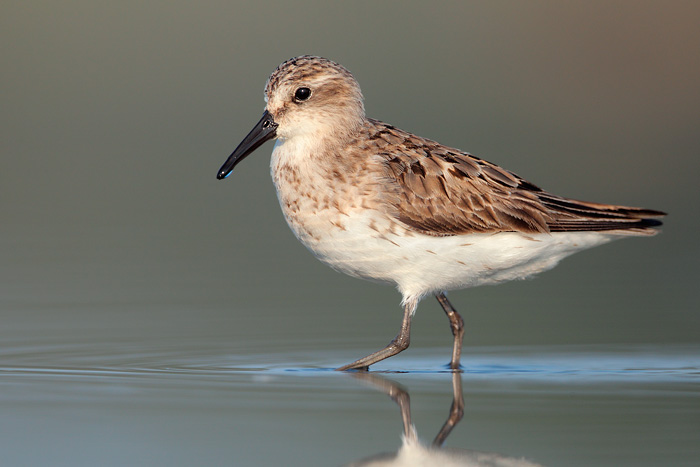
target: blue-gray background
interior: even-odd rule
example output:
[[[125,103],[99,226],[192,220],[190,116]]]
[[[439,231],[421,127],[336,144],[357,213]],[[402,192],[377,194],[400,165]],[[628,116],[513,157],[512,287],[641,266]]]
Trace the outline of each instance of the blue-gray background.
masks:
[[[699,341],[698,262],[700,143],[700,32],[696,2],[512,2],[417,4],[399,2],[338,4],[325,2],[125,2],[70,2],[5,2],[1,10],[2,58],[0,209],[0,304],[5,332],[15,326],[29,333],[48,327],[82,327],[96,333],[223,332],[232,338],[298,333],[298,339],[328,333],[327,348],[362,336],[371,342],[393,336],[400,318],[399,295],[390,288],[343,277],[316,261],[295,239],[283,221],[269,176],[270,143],[248,158],[225,183],[214,180],[216,170],[256,121],[263,110],[262,89],[267,76],[283,59],[307,53],[329,57],[351,69],[363,88],[368,115],[491,160],[556,193],[587,200],[650,207],[670,212],[661,236],[617,242],[576,256],[536,280],[454,293],[453,300],[466,317],[470,344]],[[437,305],[425,300],[417,314],[414,344],[443,342],[450,334]]]
[[[400,318],[399,295],[392,288],[344,277],[318,262],[297,242],[283,220],[269,175],[270,142],[244,161],[226,182],[215,180],[216,171],[262,113],[264,80],[281,61],[299,54],[323,55],[348,67],[362,85],[368,115],[488,159],[557,194],[592,201],[647,207],[670,212],[660,236],[619,241],[574,256],[535,280],[454,292],[449,296],[466,320],[465,366],[478,369],[485,348],[498,348],[504,356],[483,388],[466,372],[467,414],[451,445],[509,453],[556,465],[619,465],[636,455],[637,465],[672,465],[674,459],[698,459],[698,412],[696,391],[663,389],[646,399],[651,387],[581,389],[573,400],[568,385],[529,392],[517,382],[501,397],[512,357],[533,344],[555,355],[563,344],[639,345],[653,354],[680,345],[683,356],[700,342],[699,260],[700,200],[700,5],[694,1],[456,2],[15,1],[3,0],[0,10],[0,365],[2,375],[0,445],[7,465],[208,465],[336,464],[397,446],[400,429],[390,400],[368,399],[343,375],[313,378],[267,374],[269,368],[331,368],[378,349],[397,333]],[[377,368],[436,367],[448,361],[451,338],[445,317],[433,299],[423,301],[415,318],[411,349]],[[436,432],[449,408],[450,382],[412,375],[419,401],[442,395],[423,412]],[[233,371],[234,367],[260,369],[261,377]],[[584,368],[587,364],[564,358],[563,368]]]

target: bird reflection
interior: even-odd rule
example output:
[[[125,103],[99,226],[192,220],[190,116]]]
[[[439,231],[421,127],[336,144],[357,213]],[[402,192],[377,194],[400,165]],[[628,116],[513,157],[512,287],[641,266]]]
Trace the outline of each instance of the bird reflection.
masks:
[[[443,444],[453,429],[462,419],[464,411],[464,402],[462,390],[461,372],[452,372],[453,399],[449,414],[447,419],[431,444],[427,445],[421,442],[418,438],[416,430],[411,420],[410,396],[406,389],[397,383],[379,376],[375,373],[359,372],[353,373],[353,377],[361,380],[378,390],[386,394],[397,403],[400,409],[403,427],[402,444],[397,453],[386,453],[373,456],[348,464],[349,467],[356,466],[391,467],[433,466],[448,467],[454,466],[489,467],[541,467],[540,465],[526,460],[504,456],[499,454],[452,448],[443,448]]]

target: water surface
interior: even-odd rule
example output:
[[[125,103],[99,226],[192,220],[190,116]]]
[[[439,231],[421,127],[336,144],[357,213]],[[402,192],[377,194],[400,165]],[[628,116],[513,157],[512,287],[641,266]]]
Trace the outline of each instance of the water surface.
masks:
[[[343,351],[320,358],[313,352],[294,350],[242,355],[220,352],[225,342],[153,340],[149,342],[87,342],[5,346],[0,353],[0,405],[4,465],[343,465],[380,455],[393,457],[401,446],[402,425],[401,410],[381,384],[400,387],[409,395],[412,419],[423,446],[428,446],[448,418],[455,397],[453,375],[445,367],[445,349],[417,348],[410,357],[402,356],[380,364],[369,375],[334,372],[333,368],[356,353]],[[468,347],[461,382],[465,413],[445,442],[445,447],[470,456],[486,452],[501,459],[524,459],[542,465],[691,465],[700,456],[700,349],[696,346],[610,346],[516,347]]]

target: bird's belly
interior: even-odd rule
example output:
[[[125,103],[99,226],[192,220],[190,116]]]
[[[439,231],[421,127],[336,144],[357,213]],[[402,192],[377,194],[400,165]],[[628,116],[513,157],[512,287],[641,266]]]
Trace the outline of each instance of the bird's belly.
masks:
[[[299,240],[319,259],[333,268],[349,275],[371,280],[395,284],[404,295],[418,297],[431,292],[458,289],[525,278],[553,267],[563,258],[577,251],[595,246],[612,239],[615,235],[602,235],[598,232],[562,233],[529,235],[513,232],[436,237],[412,232],[380,212],[371,210],[351,211],[341,214],[319,211],[309,215],[285,212],[288,223]]]
[[[395,241],[398,233],[392,233],[392,222],[378,220],[375,211],[351,210],[342,214],[328,210],[319,210],[311,214],[285,212],[285,217],[290,227],[298,239],[320,260],[335,269],[349,275],[369,280],[396,284],[410,263],[410,258],[405,256],[402,250]]]

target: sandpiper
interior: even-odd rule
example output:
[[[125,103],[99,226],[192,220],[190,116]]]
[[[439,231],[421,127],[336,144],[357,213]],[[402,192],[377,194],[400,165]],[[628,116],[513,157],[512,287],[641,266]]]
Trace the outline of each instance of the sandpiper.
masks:
[[[350,72],[331,60],[313,56],[301,56],[285,61],[271,74],[265,86],[266,108],[260,120],[219,169],[217,179],[225,179],[239,162],[269,139],[277,138],[271,157],[271,173],[286,221],[298,239],[323,263],[352,276],[395,285],[402,295],[403,317],[398,335],[384,348],[337,370],[362,369],[405,350],[409,344],[411,320],[420,299],[433,293],[448,317],[454,338],[450,368],[459,370],[464,321],[446,297],[446,291],[525,278],[552,268],[567,255],[625,236],[653,235],[663,211],[578,201],[551,194],[507,170],[472,155],[366,117],[360,87]]]

